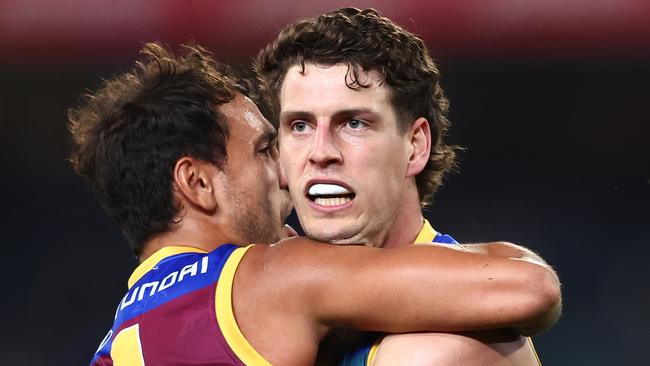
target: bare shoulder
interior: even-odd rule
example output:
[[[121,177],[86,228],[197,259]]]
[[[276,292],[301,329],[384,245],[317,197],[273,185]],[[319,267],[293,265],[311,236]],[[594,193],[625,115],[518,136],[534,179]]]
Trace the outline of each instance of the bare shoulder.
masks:
[[[294,237],[272,244],[258,244],[249,249],[240,264],[236,275],[239,285],[245,287],[255,287],[258,294],[268,293],[268,297],[279,294],[278,290],[299,292],[302,287],[316,287],[319,283],[327,281],[327,277],[333,273],[350,267],[357,252],[369,248],[339,248],[333,245],[316,242],[305,237]]]
[[[377,249],[354,245],[349,245],[344,247],[317,242],[305,237],[293,237],[272,244],[256,245],[246,254],[248,264],[244,266],[252,265],[253,269],[265,272],[273,272],[280,273],[288,271],[295,275],[295,273],[304,267],[312,268],[317,267],[323,268],[325,264],[334,265],[339,264],[344,266],[363,255],[380,251]]]
[[[417,366],[434,365],[472,365],[467,360],[474,360],[479,356],[483,362],[473,364],[486,364],[497,356],[488,346],[474,339],[455,334],[443,333],[414,333],[412,334],[396,334],[385,337],[381,342],[375,357],[374,366],[405,364]]]
[[[316,288],[309,279],[308,266],[299,258],[306,257],[308,252],[319,246],[305,239],[298,238],[271,245],[265,244],[255,245],[249,248],[241,260],[235,274],[232,293],[233,311],[241,332],[256,350],[273,364],[312,364],[317,350],[318,342],[328,329],[322,326],[315,314],[314,298],[317,293]]]
[[[538,365],[536,356],[525,338],[519,337],[514,340],[505,342],[486,342],[479,336],[471,336],[448,333],[413,333],[411,334],[396,334],[385,337],[382,341],[378,349],[373,366],[404,364],[419,366],[432,365],[482,365],[505,366],[515,365],[519,366]]]

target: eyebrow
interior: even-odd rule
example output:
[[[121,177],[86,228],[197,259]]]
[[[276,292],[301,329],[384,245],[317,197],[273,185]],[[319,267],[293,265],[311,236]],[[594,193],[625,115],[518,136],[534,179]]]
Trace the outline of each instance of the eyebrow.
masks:
[[[335,112],[333,116],[334,119],[340,119],[345,117],[349,117],[362,114],[370,114],[374,116],[380,115],[375,111],[369,108],[351,108],[340,110]],[[307,119],[315,119],[315,115],[313,113],[306,111],[288,111],[280,113],[280,120],[284,121],[284,120]]]
[[[280,119],[281,121],[285,120],[306,119],[314,119],[315,117],[314,113],[303,111],[288,111],[286,112],[281,112],[280,115]]]
[[[268,129],[258,138],[257,145],[267,142],[272,142],[277,141],[278,135],[276,130],[274,129]]]
[[[369,108],[353,108],[349,109],[346,109],[338,111],[334,114],[334,119],[338,119],[366,114],[367,115],[378,116],[379,114],[375,111]]]

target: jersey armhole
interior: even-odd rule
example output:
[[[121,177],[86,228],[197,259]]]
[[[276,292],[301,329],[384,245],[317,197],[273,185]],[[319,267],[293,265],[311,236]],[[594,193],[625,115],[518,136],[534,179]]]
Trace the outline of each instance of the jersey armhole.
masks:
[[[529,344],[532,350],[538,365],[541,366],[542,366],[542,364],[538,354],[531,337],[526,337],[527,341]]]
[[[369,350],[367,359],[366,366],[371,366],[373,363],[380,345],[384,337],[382,336],[377,339],[370,348]]]
[[[257,352],[244,336],[237,324],[232,305],[232,287],[236,270],[244,255],[254,245],[252,244],[245,247],[239,248],[233,251],[224,265],[220,276],[217,283],[215,298],[215,308],[218,325],[226,341],[231,349],[235,354],[244,364],[249,365],[271,366],[270,362]]]

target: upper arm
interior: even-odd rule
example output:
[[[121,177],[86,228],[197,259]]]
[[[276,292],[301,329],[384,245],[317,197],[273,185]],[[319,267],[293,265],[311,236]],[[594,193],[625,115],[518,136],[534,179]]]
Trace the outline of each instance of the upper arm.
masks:
[[[258,288],[262,289],[288,312],[295,311],[321,325],[341,324],[364,330],[374,330],[390,332],[423,331],[427,330],[446,331],[476,330],[519,326],[538,314],[548,304],[547,293],[542,289],[548,286],[549,279],[544,266],[494,256],[465,252],[443,247],[424,247],[388,250],[355,246],[344,247],[310,242],[300,237],[259,251],[257,264]]]

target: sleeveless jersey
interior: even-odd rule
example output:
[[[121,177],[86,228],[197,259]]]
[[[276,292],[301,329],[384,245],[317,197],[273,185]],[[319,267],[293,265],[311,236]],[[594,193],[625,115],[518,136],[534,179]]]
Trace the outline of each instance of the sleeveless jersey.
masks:
[[[165,247],[155,253],[138,266],[129,279],[129,289],[118,306],[113,326],[101,343],[92,360],[91,366],[130,365],[270,365],[246,340],[236,324],[232,308],[232,287],[235,271],[244,254],[252,246],[240,247],[230,244],[225,244],[209,253],[190,247]]]

